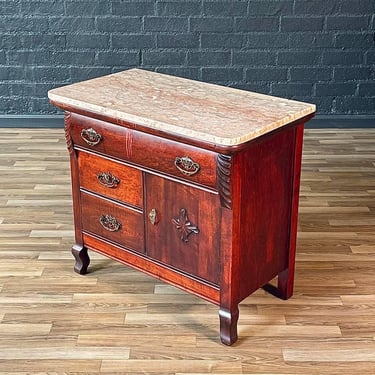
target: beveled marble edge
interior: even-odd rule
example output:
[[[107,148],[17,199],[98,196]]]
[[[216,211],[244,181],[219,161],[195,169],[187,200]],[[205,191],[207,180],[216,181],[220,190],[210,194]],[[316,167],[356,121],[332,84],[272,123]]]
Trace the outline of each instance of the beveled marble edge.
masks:
[[[225,146],[236,146],[254,139],[311,114],[315,112],[315,106],[307,109],[291,116],[284,117],[284,118],[267,126],[256,128],[244,136],[240,136],[232,138],[219,137],[214,135],[180,127],[172,124],[161,122],[115,110],[109,109],[103,112],[103,107],[92,104],[86,103],[83,106],[81,101],[70,99],[51,93],[49,93],[49,98],[56,103],[60,103],[66,106],[70,106],[74,108],[98,114],[103,114],[107,117],[115,118],[123,121],[140,125],[144,127],[165,132],[169,132],[180,136],[184,136],[204,142]]]
[[[188,127],[180,126],[169,122],[156,120],[149,117],[145,117],[106,106],[96,104],[87,100],[80,100],[59,94],[64,91],[65,87],[83,86],[86,82],[101,82],[106,78],[119,77],[126,72],[121,72],[71,85],[50,90],[48,94],[49,99],[57,105],[60,104],[65,107],[70,107],[80,110],[90,112],[110,118],[114,118],[139,125],[143,127],[164,132],[172,133],[181,137],[185,137],[208,143],[224,146],[236,146],[251,140],[314,113],[316,109],[315,105],[271,96],[263,94],[254,93],[227,87],[218,86],[218,85],[195,81],[182,78],[155,73],[138,69],[132,69],[127,72],[134,74],[149,76],[162,76],[167,77],[179,83],[184,82],[187,84],[195,84],[210,89],[219,90],[224,93],[248,95],[256,99],[266,100],[272,103],[290,104],[305,108],[303,110],[295,111],[278,119],[279,120],[256,126],[249,126],[245,132],[241,129],[242,133],[229,137],[218,136],[207,128],[202,131]]]

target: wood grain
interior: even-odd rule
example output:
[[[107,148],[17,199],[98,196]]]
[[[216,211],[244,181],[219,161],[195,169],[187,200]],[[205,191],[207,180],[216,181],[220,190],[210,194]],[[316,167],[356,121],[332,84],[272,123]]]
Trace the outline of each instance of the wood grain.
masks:
[[[375,130],[306,130],[304,143],[294,296],[289,301],[281,301],[259,290],[240,304],[239,341],[231,348],[219,343],[217,307],[200,299],[92,252],[90,273],[85,276],[75,275],[70,248],[74,240],[68,154],[62,129],[0,129],[0,374],[86,373],[95,374],[203,374],[332,375],[373,374],[375,357],[375,236],[374,232],[375,212]]]

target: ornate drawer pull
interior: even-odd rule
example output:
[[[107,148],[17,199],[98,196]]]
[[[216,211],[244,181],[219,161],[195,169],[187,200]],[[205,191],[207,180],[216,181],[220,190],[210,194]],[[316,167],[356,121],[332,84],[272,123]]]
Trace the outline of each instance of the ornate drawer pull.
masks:
[[[114,217],[110,215],[106,215],[102,214],[99,220],[104,229],[109,230],[107,231],[113,232],[118,231],[121,227],[121,223]]]
[[[97,180],[98,180],[100,184],[104,185],[105,187],[112,188],[116,188],[120,182],[120,179],[113,175],[109,172],[99,172],[97,176]]]
[[[83,129],[81,132],[81,137],[88,145],[93,146],[97,145],[103,138],[101,134],[97,133],[94,129],[90,128],[88,129]]]
[[[176,157],[174,163],[177,169],[183,174],[187,176],[192,176],[196,174],[200,169],[200,165],[192,160],[190,157],[186,156],[184,157]]]

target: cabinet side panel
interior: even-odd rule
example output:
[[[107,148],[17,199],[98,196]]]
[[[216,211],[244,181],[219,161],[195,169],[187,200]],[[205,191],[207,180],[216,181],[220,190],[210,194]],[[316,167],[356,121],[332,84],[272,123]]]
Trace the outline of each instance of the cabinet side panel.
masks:
[[[289,253],[289,240],[293,187],[293,180],[295,136],[295,128],[293,127],[271,134],[237,155],[235,163],[236,173],[241,176],[237,181],[240,194],[237,208],[239,221],[236,225],[240,235],[239,258],[241,280],[240,289],[240,296],[241,300],[257,289],[265,284],[282,271],[288,267]]]

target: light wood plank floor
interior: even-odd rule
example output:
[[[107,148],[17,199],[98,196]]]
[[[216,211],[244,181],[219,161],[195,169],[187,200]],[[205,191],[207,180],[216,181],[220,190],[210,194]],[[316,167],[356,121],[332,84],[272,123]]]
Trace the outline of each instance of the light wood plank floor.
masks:
[[[332,375],[375,374],[375,130],[308,130],[305,134],[298,242],[295,296],[288,301],[282,301],[260,290],[241,303],[239,326],[240,340],[232,347],[225,347],[219,343],[217,307],[98,255],[92,255],[91,273],[83,277],[73,273],[73,259],[70,253],[73,237],[69,165],[63,129],[0,129],[0,374],[84,373],[89,374],[188,374],[219,373]]]

